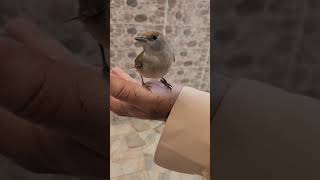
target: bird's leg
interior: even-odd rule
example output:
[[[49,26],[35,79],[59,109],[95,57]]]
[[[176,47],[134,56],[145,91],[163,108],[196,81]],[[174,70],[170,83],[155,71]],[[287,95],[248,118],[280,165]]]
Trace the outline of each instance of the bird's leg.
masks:
[[[161,83],[163,83],[171,92],[172,88],[172,84],[171,86],[163,77],[160,79]]]
[[[140,75],[142,82],[142,86],[148,90],[151,91],[151,86],[144,82],[143,76],[141,75]]]

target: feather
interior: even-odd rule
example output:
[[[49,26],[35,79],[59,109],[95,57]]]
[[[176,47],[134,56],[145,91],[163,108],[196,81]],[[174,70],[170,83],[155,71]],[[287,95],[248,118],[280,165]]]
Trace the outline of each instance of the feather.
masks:
[[[143,51],[136,57],[135,62],[135,68],[138,69],[142,69],[143,67],[143,55],[144,51]]]

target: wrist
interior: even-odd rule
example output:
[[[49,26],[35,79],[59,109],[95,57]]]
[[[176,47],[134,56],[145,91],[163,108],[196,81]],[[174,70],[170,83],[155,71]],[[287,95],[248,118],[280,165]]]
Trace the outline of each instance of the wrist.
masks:
[[[166,121],[166,120],[169,116],[172,110],[172,109],[176,102],[181,92],[184,87],[184,86],[177,85],[172,89],[171,94],[172,95],[167,96],[164,101],[166,102],[168,108],[167,112],[164,117],[165,118],[164,121]]]

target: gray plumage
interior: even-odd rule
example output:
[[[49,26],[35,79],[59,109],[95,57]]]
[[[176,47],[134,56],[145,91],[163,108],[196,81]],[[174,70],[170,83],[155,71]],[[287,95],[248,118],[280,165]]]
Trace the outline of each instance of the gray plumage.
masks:
[[[164,36],[158,32],[152,31],[150,32],[146,32],[141,36],[134,38],[140,43],[141,43],[144,50],[136,57],[135,62],[135,67],[142,77],[142,84],[144,85],[143,77],[155,79],[160,79],[161,77],[161,82],[165,84],[169,88],[171,89],[171,85],[167,83],[163,77],[168,73],[172,64],[175,60],[175,57],[170,46]]]

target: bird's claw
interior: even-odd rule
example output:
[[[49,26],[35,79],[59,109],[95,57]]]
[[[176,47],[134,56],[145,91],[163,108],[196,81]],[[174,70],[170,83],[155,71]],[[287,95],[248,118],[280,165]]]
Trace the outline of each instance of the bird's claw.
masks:
[[[142,86],[148,90],[149,91],[151,91],[151,86],[146,83],[142,83]]]
[[[167,82],[164,78],[161,78],[160,82],[161,80],[161,84],[162,82],[171,92],[172,88],[172,85]]]

